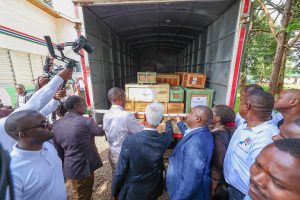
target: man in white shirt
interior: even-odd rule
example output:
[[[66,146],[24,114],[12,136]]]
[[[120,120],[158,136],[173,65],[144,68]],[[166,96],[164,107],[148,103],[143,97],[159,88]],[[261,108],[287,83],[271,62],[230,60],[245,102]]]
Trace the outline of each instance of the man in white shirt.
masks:
[[[25,103],[29,100],[32,95],[32,93],[27,92],[25,89],[24,85],[22,84],[17,84],[16,87],[17,96],[16,101],[16,107],[19,107],[25,105]]]
[[[62,163],[53,145],[47,141],[54,137],[52,130],[51,132],[52,127],[43,115],[37,111],[33,110],[23,110],[11,114],[6,120],[4,126],[7,133],[18,142],[13,146],[13,150],[11,153],[11,161],[10,165],[13,182],[14,191],[15,195],[15,199],[30,200],[36,199],[59,200],[66,200],[66,189],[64,184],[64,180],[62,168]]]
[[[224,161],[224,176],[229,185],[228,191],[229,193],[229,200],[242,200],[247,193],[249,188],[250,168],[254,162],[256,157],[265,146],[272,142],[272,136],[278,134],[279,132],[276,124],[274,124],[271,118],[271,114],[274,106],[274,99],[271,94],[261,90],[252,90],[241,97],[239,112],[242,117],[246,119],[247,123],[240,125],[233,135],[229,144]]]
[[[263,89],[260,85],[256,84],[250,84],[241,89],[240,94],[240,98],[246,94],[247,93],[254,90],[258,89],[263,91]],[[272,119],[273,123],[277,124],[279,121],[283,119],[283,115],[282,117],[281,113],[272,111]],[[246,120],[238,113],[237,112],[235,121],[236,123],[236,127],[240,126],[242,124],[246,123]]]
[[[109,159],[111,166],[112,170],[112,174],[114,174],[115,167],[118,161],[119,155],[121,151],[122,144],[125,138],[131,134],[139,132],[143,130],[144,126],[138,123],[138,121],[133,114],[124,110],[126,100],[125,93],[122,89],[115,87],[109,90],[108,94],[108,98],[112,105],[110,110],[104,115],[103,122],[103,128],[105,132],[107,140],[109,144]]]
[[[72,70],[68,69],[63,69],[65,70],[60,71],[58,75],[53,78],[46,86],[34,93],[27,103],[14,111],[15,112],[23,110],[34,110],[39,111],[42,115],[46,116],[48,115],[56,109],[58,105],[58,100],[53,98],[61,84],[62,84],[64,80],[67,80],[71,78],[72,74]],[[7,118],[1,118],[0,121],[0,142],[4,149],[8,151],[9,152],[11,152],[13,145],[17,142],[7,134],[4,128],[4,124]],[[59,94],[58,94],[57,98],[61,98],[64,97]]]

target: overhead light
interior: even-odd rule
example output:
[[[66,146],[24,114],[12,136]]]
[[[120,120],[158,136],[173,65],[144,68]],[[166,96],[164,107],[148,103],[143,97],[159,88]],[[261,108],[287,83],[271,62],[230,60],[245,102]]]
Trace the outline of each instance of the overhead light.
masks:
[[[168,5],[172,3],[166,2],[165,5]]]
[[[164,21],[167,23],[170,23],[171,21],[172,20],[168,19]]]

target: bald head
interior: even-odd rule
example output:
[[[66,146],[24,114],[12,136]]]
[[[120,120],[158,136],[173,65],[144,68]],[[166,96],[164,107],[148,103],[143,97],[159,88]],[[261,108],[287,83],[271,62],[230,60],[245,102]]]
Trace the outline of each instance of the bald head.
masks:
[[[37,117],[44,117],[40,113],[34,110],[21,110],[23,111],[16,112],[9,115],[5,122],[4,126],[5,130],[10,136],[16,140],[18,140],[18,134],[23,130],[30,128],[35,121]]]
[[[286,115],[290,113],[293,115],[299,115],[300,113],[300,89],[289,89],[281,92],[278,96],[275,103],[274,108],[279,111],[283,114]],[[289,112],[292,110],[293,110],[293,112]]]
[[[211,109],[205,106],[197,106],[193,108],[192,112],[196,118],[200,118],[201,120],[201,125],[199,126],[206,126],[210,124],[211,124],[211,123],[213,119],[213,113]]]

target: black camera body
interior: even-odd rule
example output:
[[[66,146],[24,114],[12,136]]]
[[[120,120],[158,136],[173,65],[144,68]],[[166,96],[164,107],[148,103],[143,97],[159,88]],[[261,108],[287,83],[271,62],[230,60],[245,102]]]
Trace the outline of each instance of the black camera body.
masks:
[[[54,59],[60,60],[61,61],[65,63],[65,67],[70,69],[72,70],[79,64],[76,60],[66,57],[63,52],[64,48],[69,46],[72,48],[73,52],[81,56],[82,56],[80,53],[81,49],[84,49],[87,53],[91,54],[95,48],[91,45],[85,37],[81,35],[75,42],[67,42],[59,44],[53,45],[50,36],[44,36],[49,52],[51,56],[52,57],[47,57],[45,62],[44,69],[44,73],[50,78],[51,78],[55,75],[61,70],[64,68],[62,67],[54,67],[57,66],[53,63]],[[57,49],[60,53],[60,55],[55,54],[55,49]],[[66,82],[64,82],[63,87],[65,86]]]

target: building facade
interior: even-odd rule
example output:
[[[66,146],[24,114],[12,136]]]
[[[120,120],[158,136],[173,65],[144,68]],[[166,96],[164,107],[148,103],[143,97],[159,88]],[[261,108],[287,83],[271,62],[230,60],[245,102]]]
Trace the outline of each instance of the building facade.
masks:
[[[16,84],[24,84],[26,88],[30,90],[34,88],[33,81],[39,76],[43,74],[43,66],[45,61],[45,57],[49,54],[44,38],[45,35],[49,35],[54,43],[71,42],[76,40],[80,31],[78,28],[81,24],[78,16],[76,16],[73,2],[69,0],[0,0],[0,8],[2,15],[0,19],[0,98],[5,105],[14,105],[15,101],[15,90],[14,88]],[[69,48],[64,51],[65,55],[80,62],[80,56],[74,54],[72,50]],[[79,72],[75,76],[81,76],[80,65],[75,71]],[[58,64],[63,64],[55,62]]]

